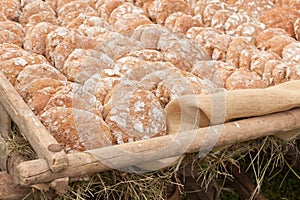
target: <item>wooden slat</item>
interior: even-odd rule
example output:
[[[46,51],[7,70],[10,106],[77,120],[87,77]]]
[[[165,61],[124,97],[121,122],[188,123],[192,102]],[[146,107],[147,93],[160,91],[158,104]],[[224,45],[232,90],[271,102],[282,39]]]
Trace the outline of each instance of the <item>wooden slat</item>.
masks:
[[[10,117],[3,106],[2,105],[0,102],[0,133],[3,138],[6,139],[8,138],[8,134],[10,129],[11,124],[11,120]]]
[[[21,199],[31,192],[31,188],[18,186],[14,184],[12,180],[10,175],[7,172],[3,171],[1,172],[0,173],[0,185],[1,183],[0,190],[0,199],[3,200],[12,200]]]
[[[1,170],[3,171],[7,170],[6,164],[7,162],[7,157],[6,142],[0,134],[0,172]]]
[[[290,131],[300,128],[300,109],[294,109],[294,110],[241,120],[220,125],[179,133],[176,135],[169,135],[141,141],[91,150],[87,152],[72,154],[68,154],[69,166],[64,170],[57,172],[52,172],[47,164],[46,160],[41,159],[24,162],[19,164],[17,168],[17,175],[19,184],[28,185],[43,182],[48,182],[57,178],[70,177],[75,177],[80,175],[100,172],[108,170],[112,168],[120,168],[147,162],[180,155],[184,149],[180,147],[184,146],[186,141],[190,141],[190,145],[183,152],[188,153],[198,152],[207,142],[207,136],[212,133],[208,130],[220,130],[220,134],[215,145],[216,147],[223,146],[250,140],[278,133],[280,131]],[[132,154],[127,154],[124,152],[132,152]]]
[[[8,113],[14,122],[15,122],[22,133],[25,136],[40,158],[44,158],[48,163],[51,170],[55,172],[67,167],[68,163],[67,157],[63,150],[56,152],[52,152],[47,149],[49,145],[55,144],[58,145],[57,141],[54,138],[41,123],[33,113],[28,106],[19,95],[14,88],[5,77],[1,71],[0,74],[0,102]]]
[[[6,148],[6,141],[9,137],[9,132],[11,124],[11,120],[9,116],[4,108],[0,102],[0,169],[4,171],[6,171],[7,155],[8,154]]]

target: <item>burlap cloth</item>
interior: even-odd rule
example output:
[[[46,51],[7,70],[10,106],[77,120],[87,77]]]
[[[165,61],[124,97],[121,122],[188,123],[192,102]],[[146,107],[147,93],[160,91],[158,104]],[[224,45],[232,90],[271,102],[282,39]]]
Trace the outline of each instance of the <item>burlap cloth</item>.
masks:
[[[183,96],[170,102],[166,107],[168,132],[170,135],[179,131],[184,131],[227,122],[236,119],[264,115],[289,110],[296,107],[300,107],[300,80],[294,80],[296,81],[291,81],[267,88],[261,89],[226,90],[209,95],[193,95]]]
[[[220,91],[212,91],[216,93],[209,95],[191,95],[183,96],[173,100],[166,106],[168,134],[174,134],[181,132],[184,134],[188,131],[211,125],[219,125],[209,129],[208,128],[207,137],[203,135],[203,141],[198,141],[203,143],[203,148],[199,148],[199,156],[204,157],[210,150],[215,151],[226,147],[227,146],[221,147],[215,146],[221,131],[222,124],[237,119],[265,115],[277,112],[286,111],[300,106],[300,80],[287,82],[276,86],[263,89],[254,89],[234,90],[228,91],[224,90]],[[135,166],[143,171],[148,171],[160,169],[178,163],[184,156],[185,151],[193,141],[193,134],[187,134],[186,137],[175,137],[170,144],[162,144],[162,147],[173,149],[178,148],[171,145],[179,145],[179,149],[182,148],[182,155],[139,164]],[[177,143],[176,140],[184,140]],[[156,151],[164,151],[159,149]],[[262,126],[266,126],[264,123]]]

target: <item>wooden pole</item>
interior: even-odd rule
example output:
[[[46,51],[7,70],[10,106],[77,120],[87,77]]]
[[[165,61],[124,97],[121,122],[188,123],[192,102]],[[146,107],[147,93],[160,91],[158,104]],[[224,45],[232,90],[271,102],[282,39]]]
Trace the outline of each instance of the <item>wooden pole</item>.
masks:
[[[52,180],[65,177],[74,177],[82,175],[100,172],[108,170],[112,168],[117,169],[152,161],[181,155],[184,150],[184,153],[190,153],[199,152],[199,150],[205,151],[204,147],[208,137],[207,136],[213,133],[211,130],[220,130],[220,135],[216,138],[215,147],[219,147],[233,144],[275,134],[279,132],[300,129],[300,108],[284,112],[246,119],[215,126],[198,129],[171,135],[164,136],[151,139],[107,147],[74,154],[67,154],[69,164],[67,168],[57,172],[52,172],[45,159],[39,159],[20,163],[17,168],[16,175],[20,184],[25,185],[29,185],[44,182],[49,182]],[[182,149],[187,141],[189,144],[186,149]]]
[[[7,159],[7,154],[8,154],[6,146],[6,141],[8,140],[9,136],[9,131],[11,127],[11,120],[9,116],[4,108],[0,102],[0,169],[4,171],[8,170],[7,169],[6,167]]]
[[[25,136],[40,158],[44,158],[48,163],[51,170],[55,172],[67,167],[68,163],[67,157],[62,148],[57,152],[53,152],[48,150],[48,146],[53,145],[60,146],[51,134],[47,130],[37,118],[33,113],[28,106],[19,95],[3,74],[4,73],[0,72],[0,102],[8,113],[14,122],[15,122],[22,133]]]

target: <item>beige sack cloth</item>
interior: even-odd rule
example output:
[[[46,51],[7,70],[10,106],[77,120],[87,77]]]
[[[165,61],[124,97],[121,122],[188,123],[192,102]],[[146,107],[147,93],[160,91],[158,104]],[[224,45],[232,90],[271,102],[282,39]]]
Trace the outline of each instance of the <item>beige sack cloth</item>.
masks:
[[[171,134],[178,132],[190,130],[212,125],[221,124],[236,119],[264,115],[289,110],[296,107],[300,107],[300,80],[294,80],[296,81],[291,81],[267,88],[261,89],[254,89],[232,90],[224,91],[209,95],[193,95],[183,96],[170,102],[166,107],[168,133]]]
[[[296,81],[291,81],[272,87],[261,89],[254,89],[232,90],[229,91],[223,90],[210,95],[191,95],[183,96],[173,100],[166,106],[168,135],[209,126],[210,125],[218,125],[235,119],[252,117],[265,115],[278,112],[286,111],[300,106],[300,80]],[[140,168],[146,170],[157,170],[177,163],[184,155],[170,158],[153,161],[137,165]],[[222,126],[215,126],[220,128],[216,130],[211,129],[208,135],[213,134],[215,135],[204,139],[204,144],[202,149],[199,149],[200,156],[205,156],[211,149],[219,150],[223,147],[214,147],[218,139]],[[290,133],[284,132],[284,136],[280,136],[281,139],[292,138],[297,134],[299,134],[299,130],[295,130],[295,132],[291,131]],[[188,147],[192,140],[187,138],[186,147]]]

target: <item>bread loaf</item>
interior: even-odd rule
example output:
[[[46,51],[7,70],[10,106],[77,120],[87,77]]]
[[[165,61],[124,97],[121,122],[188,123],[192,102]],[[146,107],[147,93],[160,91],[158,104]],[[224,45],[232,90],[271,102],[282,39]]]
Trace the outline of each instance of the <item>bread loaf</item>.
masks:
[[[107,146],[112,145],[112,141],[110,132],[110,128],[108,126],[101,117],[90,112],[83,110],[69,108],[59,107],[54,107],[41,114],[39,118],[41,121],[54,137],[61,145],[67,153],[72,153],[86,150],[91,149],[99,148]]]

